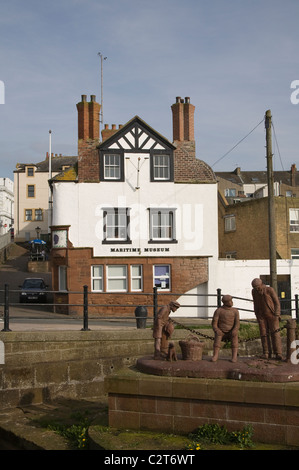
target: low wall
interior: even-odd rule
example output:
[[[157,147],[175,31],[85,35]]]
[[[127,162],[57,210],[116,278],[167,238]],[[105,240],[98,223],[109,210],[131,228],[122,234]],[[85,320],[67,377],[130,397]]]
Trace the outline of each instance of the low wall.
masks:
[[[272,383],[250,382],[222,379],[209,379],[169,377],[158,377],[126,369],[106,378],[109,408],[109,426],[121,429],[121,428],[176,433],[189,433],[193,431],[199,426],[207,423],[225,425],[229,431],[241,429],[246,425],[251,424],[254,431],[254,437],[255,441],[299,446],[299,383]]]
[[[153,353],[152,329],[120,330],[115,329],[104,331],[9,332],[0,332],[0,339],[4,344],[4,364],[0,364],[0,408],[9,408],[17,406],[54,400],[59,397],[76,399],[89,398],[97,398],[107,402],[107,396],[104,384],[104,378],[124,367],[128,367],[135,364],[138,357]],[[185,337],[186,332],[180,331],[174,333],[174,340]]]

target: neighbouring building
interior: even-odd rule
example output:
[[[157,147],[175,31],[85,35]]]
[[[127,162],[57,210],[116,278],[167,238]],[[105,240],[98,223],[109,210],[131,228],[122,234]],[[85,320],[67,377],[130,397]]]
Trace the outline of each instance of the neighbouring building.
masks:
[[[228,204],[239,202],[243,202],[249,199],[255,198],[268,197],[268,188],[267,171],[242,171],[240,167],[237,167],[233,172],[215,172],[218,182],[218,186],[221,196],[225,198]],[[274,185],[274,196],[299,197],[299,173],[294,163],[289,171],[273,171]]]
[[[77,105],[78,115],[78,164],[76,168],[56,175],[51,181],[53,198],[52,251],[52,280],[56,303],[70,305],[64,309],[71,313],[82,313],[82,293],[84,284],[89,288],[89,313],[102,313],[133,314],[136,304],[151,305],[153,288],[166,295],[163,302],[177,299],[190,292],[206,294],[208,290],[210,260],[218,258],[217,182],[214,173],[205,162],[196,158],[194,134],[194,107],[188,98],[182,99],[178,97],[172,106],[173,138],[171,142],[137,116],[118,128],[105,126],[102,132],[102,141],[99,135],[99,118],[100,106],[92,95],[90,101],[84,95]],[[131,305],[130,309],[116,307],[124,304]]]
[[[13,226],[14,214],[14,185],[12,180],[4,177],[0,177],[0,235],[3,235],[12,230]]]
[[[18,163],[14,172],[14,196],[15,204],[14,219],[15,237],[16,241],[29,241],[37,237],[47,241],[49,237],[50,231],[49,227],[51,224],[51,206],[49,186],[48,182],[50,177],[49,172],[49,156],[47,152],[46,160],[36,163]],[[52,154],[50,169],[53,176],[65,169],[73,166],[78,158]]]

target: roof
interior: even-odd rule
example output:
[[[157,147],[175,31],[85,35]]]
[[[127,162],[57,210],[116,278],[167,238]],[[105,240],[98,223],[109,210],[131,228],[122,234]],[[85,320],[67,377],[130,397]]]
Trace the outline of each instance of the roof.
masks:
[[[267,171],[243,171],[239,168],[237,168],[231,172],[215,172],[217,178],[221,178],[226,180],[232,183],[241,185],[246,184],[262,184],[267,185]],[[274,181],[286,184],[292,186],[292,169],[287,171],[273,171]],[[294,173],[295,177],[295,185],[299,187],[299,172],[295,169]]]
[[[51,157],[51,168],[52,172],[58,173],[63,171],[64,167],[68,167],[72,166],[76,164],[78,160],[78,156],[64,156],[60,155],[58,156],[56,155]],[[14,172],[24,172],[26,167],[31,166],[35,166],[35,172],[49,172],[49,158],[47,158],[41,162],[35,163],[18,163]]]

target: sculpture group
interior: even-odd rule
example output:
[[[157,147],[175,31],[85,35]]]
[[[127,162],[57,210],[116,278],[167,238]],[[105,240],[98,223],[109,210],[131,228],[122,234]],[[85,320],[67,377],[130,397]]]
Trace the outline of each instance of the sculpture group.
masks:
[[[262,279],[256,278],[252,280],[252,295],[255,315],[258,323],[263,354],[262,355],[263,359],[274,358],[280,361],[282,358],[282,348],[279,324],[280,316],[280,303],[277,295],[274,289],[263,284]],[[233,305],[233,300],[231,295],[224,295],[222,298],[222,305],[215,310],[212,320],[212,326],[214,333],[214,340],[212,362],[218,361],[222,341],[230,340],[232,352],[231,361],[237,362],[239,340],[238,335],[240,324],[239,311]],[[174,330],[174,324],[170,318],[170,314],[177,311],[180,306],[179,302],[171,302],[167,305],[161,307],[154,322],[153,337],[155,341],[154,348],[154,359],[162,359],[177,360],[176,354],[173,343],[168,342]]]

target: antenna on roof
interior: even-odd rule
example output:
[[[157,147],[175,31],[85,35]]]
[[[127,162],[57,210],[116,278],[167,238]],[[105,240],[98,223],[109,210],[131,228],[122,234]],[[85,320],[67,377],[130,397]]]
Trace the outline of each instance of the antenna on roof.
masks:
[[[101,103],[100,118],[99,120],[101,126],[101,122],[103,125],[103,60],[107,60],[107,57],[103,57],[102,53],[100,52],[98,52],[98,56],[100,56],[101,74]]]

